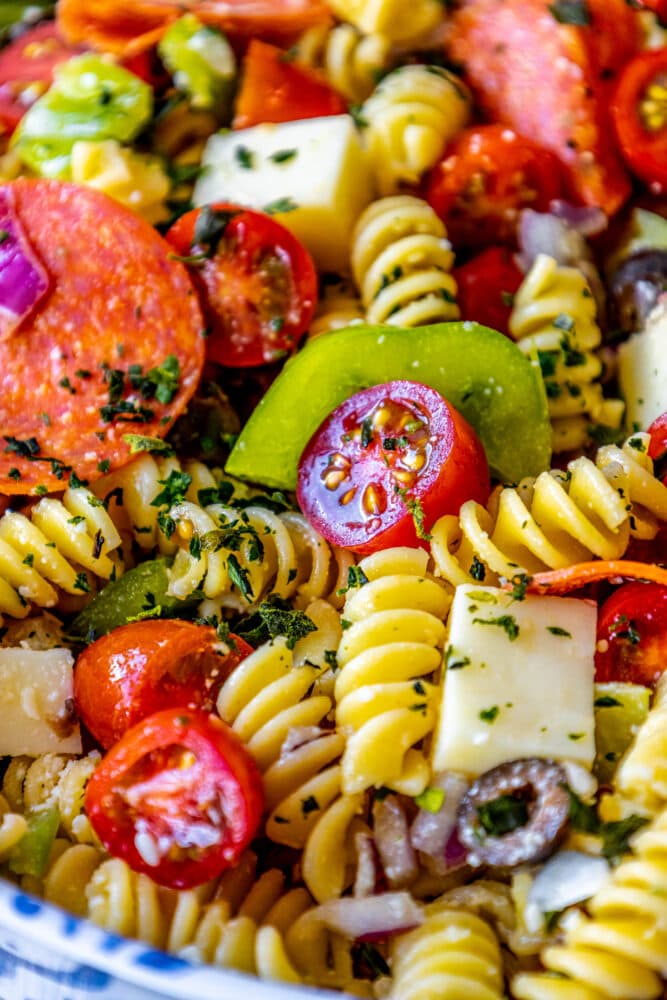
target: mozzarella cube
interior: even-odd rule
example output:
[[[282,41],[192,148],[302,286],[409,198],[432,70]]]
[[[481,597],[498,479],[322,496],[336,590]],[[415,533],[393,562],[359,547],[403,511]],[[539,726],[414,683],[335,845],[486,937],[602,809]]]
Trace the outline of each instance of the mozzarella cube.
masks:
[[[466,585],[457,587],[449,618],[442,708],[433,748],[434,771],[453,770],[476,776],[500,764],[521,758],[536,757],[575,762],[590,768],[594,757],[594,658],[596,631],[596,607],[580,599],[528,595],[521,602],[497,588]]]
[[[69,650],[61,648],[42,650],[18,648],[0,648],[0,715],[2,722],[0,729],[0,755],[22,755],[36,756],[47,752],[80,753],[82,748],[79,726],[73,717],[73,657]]]
[[[193,199],[196,207],[222,200],[260,210],[283,203],[289,211],[277,211],[272,208],[272,214],[301,240],[323,270],[338,271],[348,268],[351,232],[358,217],[374,196],[372,172],[352,118],[348,114],[279,124],[264,124],[243,130],[214,135],[207,142],[202,161],[204,170],[195,187]]]
[[[646,429],[659,416],[667,410],[667,356],[665,350],[665,341],[667,337],[667,303],[657,308],[650,316],[645,330],[630,337],[619,349],[619,381],[622,394],[625,400],[628,426]]]

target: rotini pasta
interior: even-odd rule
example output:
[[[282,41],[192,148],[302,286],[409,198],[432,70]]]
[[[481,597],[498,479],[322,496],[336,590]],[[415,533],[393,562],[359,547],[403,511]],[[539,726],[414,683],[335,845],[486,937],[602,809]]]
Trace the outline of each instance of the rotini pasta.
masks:
[[[361,216],[353,234],[351,259],[354,278],[360,290],[368,322],[411,327],[459,318],[456,302],[456,284],[451,274],[454,258],[444,225],[427,203],[416,197],[405,195],[382,199],[370,205]]]
[[[442,5],[436,0],[417,0],[409,7],[399,0],[331,0],[330,7],[340,19],[350,22],[363,32],[380,34],[392,41],[407,44],[417,43],[438,27],[443,18]]]
[[[74,144],[71,156],[72,181],[92,187],[108,195],[134,211],[153,224],[164,221],[169,215],[165,202],[170,192],[170,181],[159,159],[135,152],[114,140],[108,140],[101,142],[78,141]]]
[[[416,184],[424,173],[437,162],[446,146],[466,124],[470,116],[472,101],[468,88],[459,78],[438,66],[413,65],[398,68],[385,77],[362,107],[360,112],[368,154],[374,170],[380,194],[389,195],[399,192],[403,186]]]
[[[369,581],[348,594],[342,616],[353,624],[345,632],[338,650],[339,671],[335,686],[337,724],[348,736],[342,762],[342,784],[346,794],[357,794],[373,786],[386,786],[409,795],[418,795],[428,783],[430,772],[428,760],[417,747],[434,729],[439,689],[436,682],[445,638],[444,622],[451,599],[446,589],[426,575],[428,554],[420,549],[396,548],[364,558],[359,567]]]
[[[483,577],[486,583],[497,582],[498,577],[512,578],[515,574],[568,566],[593,557],[606,559],[619,558],[624,554],[631,536],[654,537],[659,523],[667,518],[667,488],[653,475],[651,463],[638,437],[621,447],[610,446],[599,449],[595,463],[583,456],[570,462],[566,472],[555,470],[543,473],[534,480],[525,480],[516,487],[500,487],[494,493],[487,510],[471,500],[463,505],[458,517],[448,516],[439,519],[432,531],[431,548],[437,574],[454,586]]]
[[[61,830],[69,839],[79,843],[96,843],[95,838],[85,813],[83,804],[86,784],[100,759],[100,754],[94,751],[86,756],[78,759],[50,753],[34,759],[23,757],[13,757],[5,773],[2,785],[3,794],[13,810],[23,813],[53,806],[58,808]]]
[[[108,580],[122,573],[122,563],[118,554],[121,538],[112,520],[90,490],[78,487],[67,489],[61,499],[43,497],[27,515],[8,510],[0,519],[0,612],[15,618],[25,618],[33,605],[42,608],[57,607],[62,593],[81,597],[88,593],[95,579]]]
[[[501,1000],[504,994],[501,956],[498,940],[488,924],[479,917],[471,913],[448,908],[437,901],[425,907],[425,921],[421,927],[397,937],[391,948],[392,987],[388,996],[394,1000],[460,1000],[473,997],[477,1000]]]
[[[295,48],[296,59],[307,65],[323,70],[332,86],[350,101],[356,103],[364,101],[374,89],[378,76],[389,66],[391,58],[391,48],[387,38],[379,35],[363,35],[350,23],[330,27],[325,25],[315,26],[302,35]]]
[[[516,294],[509,325],[511,334],[524,352],[539,359],[545,381],[553,432],[552,444],[555,452],[571,451],[584,446],[588,440],[589,425],[593,422],[614,428],[620,426],[623,415],[622,401],[604,399],[599,381],[604,366],[595,352],[601,341],[601,332],[596,320],[596,303],[584,275],[577,268],[561,266],[551,257],[540,254]]]
[[[309,340],[329,331],[343,328],[364,321],[364,309],[356,292],[342,277],[334,283],[327,283],[324,288],[319,300],[315,315],[308,334]]]
[[[623,860],[614,871],[609,882],[592,897],[587,906],[590,915],[576,914],[566,927],[564,944],[546,948],[541,956],[546,973],[517,975],[512,984],[512,993],[519,1000],[641,1000],[663,996],[663,987],[659,977],[667,974],[667,816],[663,810],[649,828],[634,837],[632,855]]]

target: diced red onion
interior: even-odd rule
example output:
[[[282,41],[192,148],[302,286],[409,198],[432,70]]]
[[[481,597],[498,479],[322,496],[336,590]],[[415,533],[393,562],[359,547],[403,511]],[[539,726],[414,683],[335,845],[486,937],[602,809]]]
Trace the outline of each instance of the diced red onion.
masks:
[[[13,194],[10,186],[0,187],[0,341],[8,339],[31,313],[48,289],[49,280],[46,272],[32,250],[15,210]]]
[[[595,236],[601,233],[607,228],[608,220],[603,210],[595,206],[577,206],[561,200],[553,200],[550,204],[550,213],[562,220],[572,229],[577,231],[586,237]]]
[[[378,856],[373,836],[370,831],[360,831],[355,834],[354,842],[357,862],[353,894],[355,898],[364,898],[372,895],[377,890],[380,872]]]
[[[421,808],[413,823],[409,834],[412,847],[433,859],[437,871],[443,874],[450,868],[445,859],[446,848],[456,828],[458,809],[461,801],[468,788],[468,782],[462,775],[452,772],[442,772],[434,776],[431,785],[444,791],[445,795],[441,808],[434,814]]]
[[[320,905],[313,914],[326,927],[351,939],[373,940],[387,937],[419,926],[423,921],[423,911],[408,892],[388,892],[365,898],[358,899],[347,897],[326,902]]]
[[[528,905],[536,907],[541,914],[559,911],[588,899],[606,883],[610,874],[609,864],[604,858],[575,851],[561,851],[550,858],[536,876],[530,889],[528,899]]]
[[[454,830],[449,839],[445,848],[443,857],[444,861],[444,868],[446,872],[451,872],[459,868],[464,867],[467,863],[467,848],[461,843],[456,830]]]
[[[376,803],[373,810],[375,841],[380,859],[389,885],[393,888],[399,888],[407,886],[417,877],[418,871],[416,856],[410,840],[408,824],[404,809],[396,796],[390,796]]]

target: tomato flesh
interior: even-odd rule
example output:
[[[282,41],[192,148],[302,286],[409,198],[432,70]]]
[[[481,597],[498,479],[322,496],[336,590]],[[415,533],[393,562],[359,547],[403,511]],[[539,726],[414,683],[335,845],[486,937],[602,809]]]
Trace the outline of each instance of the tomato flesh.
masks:
[[[662,194],[667,190],[667,48],[643,52],[632,60],[623,68],[611,106],[613,121],[621,150],[626,163],[636,176],[651,186],[653,193]]]
[[[489,471],[484,450],[474,431],[457,411],[432,388],[412,381],[396,381],[361,391],[341,404],[323,423],[307,444],[299,462],[297,494],[302,509],[315,528],[331,542],[364,554],[395,545],[418,545],[439,515],[457,512],[464,501],[472,498],[484,504],[489,494]]]
[[[540,212],[548,210],[550,202],[562,194],[560,166],[555,156],[504,125],[489,124],[467,128],[450,144],[440,162],[433,168],[425,186],[426,199],[445,223],[450,237],[456,247],[477,247],[495,243],[515,243],[519,211],[529,206]]]
[[[223,644],[217,637],[215,629],[179,620],[153,620],[141,621],[116,628],[87,647],[77,659],[74,675],[74,696],[77,713],[90,732],[104,748],[110,748],[133,726],[156,711],[172,707],[212,711],[220,688],[225,679],[253,649],[239,637],[231,636]]]
[[[147,874],[159,884],[178,889],[190,888],[212,879],[235,864],[257,831],[263,810],[262,778],[254,761],[236,734],[216,716],[182,709],[171,709],[153,714],[128,731],[102,760],[93,774],[86,789],[85,810],[96,833],[111,855],[124,859],[135,871]]]
[[[601,682],[616,681],[654,686],[667,666],[667,588],[658,584],[634,582],[620,586],[603,605],[598,618],[597,643],[595,659],[596,680]]]
[[[166,236],[168,241],[191,266],[191,276],[199,292],[208,324],[207,359],[231,367],[250,367],[274,362],[293,352],[312,319],[317,301],[317,273],[310,254],[290,231],[267,215],[224,202],[186,213],[171,228]],[[204,246],[198,241],[202,215],[205,211],[218,216],[225,230],[214,243]]]
[[[521,270],[516,263],[514,255],[508,248],[500,246],[491,246],[454,270],[453,275],[457,284],[457,298],[462,320],[474,320],[509,336],[509,321],[512,311],[513,296],[521,284],[524,276]]]

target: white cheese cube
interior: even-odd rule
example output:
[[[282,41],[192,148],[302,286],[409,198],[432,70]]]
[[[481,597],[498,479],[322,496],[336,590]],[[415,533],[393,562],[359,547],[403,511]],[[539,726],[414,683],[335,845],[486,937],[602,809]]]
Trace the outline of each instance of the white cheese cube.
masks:
[[[655,419],[667,410],[667,306],[660,306],[652,313],[645,330],[630,337],[619,349],[619,381],[622,394],[625,400],[628,426],[646,430]]]
[[[0,755],[22,755],[36,756],[46,752],[80,753],[82,749],[79,727],[72,718],[73,680],[73,657],[69,650],[60,648],[41,650],[18,648],[0,648]]]
[[[193,198],[196,207],[223,200],[261,210],[284,200],[292,210],[272,213],[303,242],[322,270],[337,271],[348,268],[350,238],[356,220],[375,195],[372,173],[352,118],[348,114],[276,124],[264,124],[243,130],[214,135],[207,142],[202,161],[204,170],[195,187]]]
[[[442,709],[433,749],[434,771],[453,770],[476,776],[500,764],[520,758],[535,757],[574,761],[590,768],[595,754],[593,693],[596,609],[593,604],[577,599],[530,595],[520,602],[497,588],[466,585],[457,587],[450,613]]]

